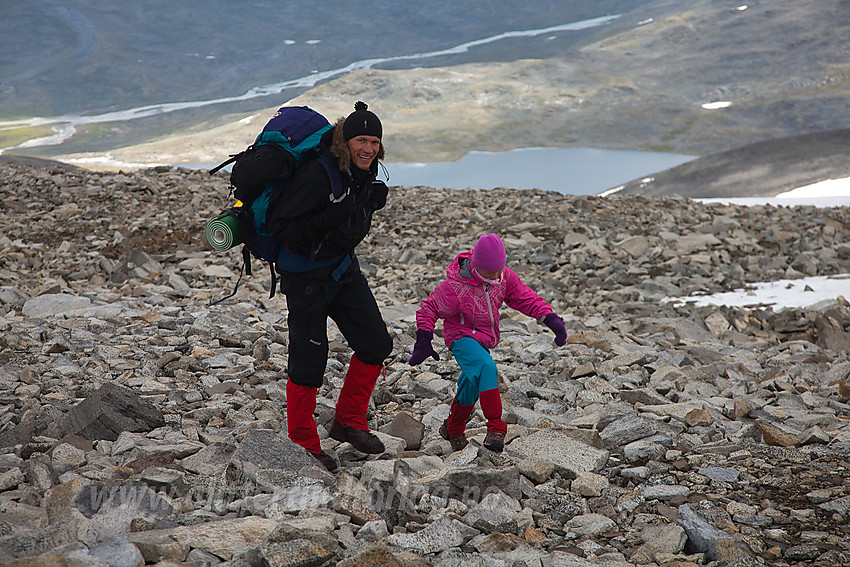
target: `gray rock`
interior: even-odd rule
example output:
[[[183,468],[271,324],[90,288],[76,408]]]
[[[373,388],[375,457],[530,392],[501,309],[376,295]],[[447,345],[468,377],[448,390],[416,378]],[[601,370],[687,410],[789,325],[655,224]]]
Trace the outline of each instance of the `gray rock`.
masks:
[[[659,458],[664,455],[665,449],[661,444],[645,439],[642,439],[631,442],[623,447],[623,456],[627,461],[632,462],[643,459],[652,458]]]
[[[144,564],[144,559],[138,548],[132,544],[124,537],[119,536],[106,541],[91,548],[89,552],[90,555],[101,559],[110,567],[142,567]]]
[[[600,564],[597,560],[589,560],[571,553],[560,551],[555,551],[540,559],[541,567],[592,567]],[[606,561],[605,565],[612,567],[620,567],[614,564],[609,565]]]
[[[612,531],[616,528],[616,522],[610,518],[601,514],[591,513],[576,516],[569,520],[565,525],[567,529],[581,536],[594,535]]]
[[[485,533],[499,532],[508,533],[514,533],[517,529],[517,514],[521,508],[517,500],[502,493],[491,493],[472,506],[467,514],[463,519],[465,523]]]
[[[180,466],[189,471],[200,475],[209,476],[215,476],[223,473],[227,466],[228,462],[236,450],[236,446],[225,443],[215,442],[207,445],[200,450],[191,455],[179,460]]]
[[[356,539],[375,542],[382,540],[389,535],[386,523],[383,519],[379,520],[375,520],[365,523],[356,534]]]
[[[421,447],[421,443],[424,436],[425,426],[422,422],[418,421],[409,414],[405,412],[400,412],[394,417],[392,422],[386,427],[381,429],[381,431],[395,437],[401,438],[406,440],[406,450],[417,450]]]
[[[688,504],[683,504],[677,508],[676,524],[683,528],[688,537],[686,548],[690,547],[693,551],[706,553],[711,560],[719,560],[721,553],[717,541],[727,538],[731,540],[731,536],[725,532],[715,527],[703,518]]]
[[[247,483],[254,485],[266,485],[272,488],[291,486],[298,476],[298,472],[302,467],[317,466],[318,462],[302,448],[291,441],[280,431],[258,429],[251,431],[233,455],[225,471],[225,477],[232,487]],[[263,476],[263,471],[277,474]]]
[[[62,293],[56,293],[41,295],[25,301],[21,312],[26,316],[39,318],[56,316],[75,310],[87,308],[93,302],[88,298]]]
[[[626,415],[605,426],[600,435],[607,447],[612,447],[621,446],[626,444],[649,436],[655,434],[658,430],[656,424],[637,415]]]
[[[1,473],[0,474],[0,492],[16,488],[19,484],[24,483],[26,479],[23,472],[20,468],[14,468]]]
[[[580,472],[595,472],[600,470],[607,461],[609,453],[577,441],[570,436],[558,430],[545,429],[515,440],[509,445],[510,451],[524,458],[530,458],[549,462],[558,470],[573,477]]]
[[[550,463],[546,461],[531,458],[521,459],[518,465],[519,473],[537,483],[542,483],[549,479],[554,471],[554,466]]]
[[[690,490],[687,486],[671,485],[658,485],[650,486],[644,485],[641,491],[642,496],[647,500],[655,500],[668,501],[678,497],[688,496],[690,494]]]
[[[414,486],[426,493],[444,498],[454,498],[464,502],[471,501],[478,502],[489,494],[497,491],[501,491],[514,498],[519,498],[520,494],[519,472],[517,466],[498,467],[484,467],[474,464],[469,465],[449,466],[436,473],[423,476],[414,481]]]
[[[586,497],[596,497],[601,496],[604,490],[608,488],[609,484],[608,479],[604,476],[598,474],[587,472],[582,472],[577,474],[575,479],[571,482],[570,487],[571,491]]]
[[[42,527],[38,527],[21,533],[0,537],[0,557],[7,558],[4,563],[16,558],[32,557],[78,541],[77,525],[71,521],[53,523]]]
[[[850,511],[850,496],[845,496],[840,498],[839,498],[820,504],[819,507],[830,512],[834,512],[846,517]]]
[[[144,484],[135,484],[100,483],[84,484],[78,479],[59,485],[51,494],[46,506],[52,522],[63,520],[74,521],[80,525],[80,534],[85,534],[85,542],[98,542],[130,533],[132,523],[141,520],[147,525],[152,525],[161,520],[168,518],[173,513],[173,507],[168,498],[161,496]]]
[[[84,451],[68,443],[61,443],[53,449],[51,456],[51,465],[56,474],[60,475],[68,471],[79,467],[86,463],[86,455]]]
[[[266,542],[259,547],[260,556],[268,567],[318,567],[334,557],[338,551],[338,545],[334,538],[327,536],[314,536],[307,538],[302,538],[280,542]]]
[[[386,541],[391,545],[420,554],[429,554],[438,553],[453,547],[458,547],[476,532],[457,521],[443,516],[433,522],[423,529],[413,534],[406,534],[402,533],[390,535]]]
[[[641,537],[644,542],[630,557],[631,561],[640,564],[658,561],[659,556],[663,554],[675,554],[680,553],[684,550],[687,540],[686,531],[679,525],[673,524],[665,525],[650,525],[642,530]]]
[[[115,440],[121,432],[128,431],[132,432],[149,431],[165,424],[161,411],[134,392],[122,386],[107,382],[71,410],[60,423],[60,428],[63,432],[75,434],[90,440],[102,439]]]
[[[710,478],[709,479],[726,482],[737,482],[740,476],[740,472],[734,468],[722,467],[705,467],[699,470],[699,473]]]
[[[376,545],[360,551],[337,564],[340,567],[401,567],[406,563],[394,554],[384,545]],[[403,559],[409,560],[408,557]]]

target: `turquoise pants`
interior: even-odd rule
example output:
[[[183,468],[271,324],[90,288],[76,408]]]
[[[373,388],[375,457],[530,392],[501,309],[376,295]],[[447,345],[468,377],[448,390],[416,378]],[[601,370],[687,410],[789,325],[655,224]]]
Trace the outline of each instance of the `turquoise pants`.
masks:
[[[450,348],[461,369],[460,375],[458,379],[456,399],[463,404],[474,405],[478,399],[479,393],[497,388],[497,380],[498,370],[488,350],[470,337],[463,337],[454,341]]]

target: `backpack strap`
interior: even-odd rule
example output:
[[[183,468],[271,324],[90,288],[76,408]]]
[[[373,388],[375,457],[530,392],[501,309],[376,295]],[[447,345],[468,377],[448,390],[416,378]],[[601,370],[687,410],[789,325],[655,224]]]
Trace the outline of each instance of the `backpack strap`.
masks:
[[[333,203],[346,197],[345,190],[342,180],[341,174],[338,168],[332,167],[328,159],[324,154],[320,154],[317,159],[324,167],[328,175],[331,186],[331,194],[328,196]],[[337,281],[352,263],[353,250],[349,250],[348,252],[331,274],[332,278]]]
[[[269,299],[273,298],[275,294],[277,283],[277,275],[274,263],[268,262],[270,270],[270,276],[271,282]]]
[[[332,200],[336,201],[338,199],[343,196],[344,191],[345,191],[340,172],[338,168],[332,167],[327,157],[323,154],[319,154],[316,158],[322,165],[325,169],[328,175],[331,186]]]
[[[277,283],[277,275],[273,261],[268,261],[271,282],[269,299],[272,299],[275,295]],[[248,276],[252,275],[251,264],[251,253],[247,246],[243,246],[242,250],[243,260],[243,264],[245,267],[245,272]]]
[[[243,264],[245,268],[246,275],[250,276],[252,275],[251,262],[251,254],[247,246],[243,245],[242,252],[243,260]]]
[[[242,252],[243,262],[239,276],[232,292],[226,296],[214,301],[211,301],[207,306],[214,306],[232,297],[237,293],[243,274],[248,276],[252,275],[251,262],[251,254],[247,247],[243,246]],[[277,285],[277,275],[273,263],[268,262],[270,268],[271,282],[270,299],[274,297]]]
[[[326,156],[319,154],[315,157],[323,166],[328,176],[331,186],[331,193],[328,197],[332,200],[336,200],[344,196],[345,190],[341,175],[338,169],[332,166]],[[352,262],[352,254],[350,250],[333,271],[331,276],[335,281],[339,279]],[[274,298],[278,282],[276,267],[273,262],[268,262],[271,282],[269,299]],[[242,252],[243,258],[243,269],[245,274],[251,276],[251,253],[247,246],[243,246]],[[213,305],[235,295],[242,276],[242,271],[233,292],[224,298],[223,298],[209,305]],[[228,163],[227,162],[217,169],[219,169]]]
[[[208,304],[210,307],[218,304],[234,296],[238,292],[238,288],[241,282],[242,277],[245,272],[247,266],[247,273],[249,276],[251,272],[250,263],[250,259],[246,259],[244,255],[245,248],[243,246],[243,264],[240,270],[239,276],[232,292],[226,296],[223,297],[215,301],[211,301]]]
[[[335,280],[333,281],[338,281],[342,275],[352,263],[352,254],[350,250],[345,256],[340,263],[334,270],[331,274],[331,277]]]
[[[216,166],[208,171],[209,175],[213,175],[223,168],[232,163],[236,161],[241,154],[241,152],[238,154],[232,154],[230,158]]]

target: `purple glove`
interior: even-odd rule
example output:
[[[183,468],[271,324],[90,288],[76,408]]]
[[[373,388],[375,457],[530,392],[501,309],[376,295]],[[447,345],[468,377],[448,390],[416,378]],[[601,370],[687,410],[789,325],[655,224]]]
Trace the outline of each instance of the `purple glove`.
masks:
[[[439,360],[439,354],[432,348],[431,341],[433,337],[433,332],[427,331],[419,328],[416,333],[416,341],[411,355],[408,361],[408,364],[414,366],[420,364],[429,356],[433,357],[434,359]]]
[[[566,342],[567,338],[567,334],[564,322],[562,318],[553,312],[544,317],[543,323],[555,333],[555,337],[554,341],[557,346],[563,346]]]

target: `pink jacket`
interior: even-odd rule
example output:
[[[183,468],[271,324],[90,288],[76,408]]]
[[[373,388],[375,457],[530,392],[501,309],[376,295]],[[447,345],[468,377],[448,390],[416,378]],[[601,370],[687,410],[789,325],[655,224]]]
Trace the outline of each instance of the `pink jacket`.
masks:
[[[499,310],[503,303],[529,316],[539,320],[553,311],[552,307],[521,281],[518,275],[509,268],[505,268],[502,282],[497,285],[482,282],[474,276],[469,265],[472,254],[472,250],[459,254],[446,269],[447,277],[421,304],[416,314],[417,328],[433,332],[437,319],[444,319],[443,337],[448,348],[458,338],[471,337],[488,349],[495,347],[500,341]]]

